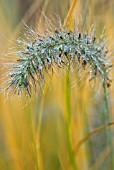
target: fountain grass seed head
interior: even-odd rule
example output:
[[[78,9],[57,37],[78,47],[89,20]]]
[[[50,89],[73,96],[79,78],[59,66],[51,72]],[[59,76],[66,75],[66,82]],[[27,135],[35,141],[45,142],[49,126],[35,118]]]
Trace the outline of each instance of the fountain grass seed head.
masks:
[[[108,51],[106,47],[106,43],[105,38],[96,38],[93,31],[89,32],[84,31],[82,32],[75,28],[70,31],[68,31],[66,27],[63,31],[61,28],[50,31],[44,33],[38,34],[37,31],[33,31],[32,29],[28,28],[28,30],[25,39],[19,38],[18,41],[18,47],[15,53],[17,57],[17,61],[9,64],[9,69],[7,73],[8,78],[6,82],[6,87],[5,91],[13,92],[15,94],[21,95],[23,89],[27,95],[31,96],[31,92],[32,88],[36,89],[37,84],[41,84],[45,80],[46,76],[51,70],[53,74],[55,66],[59,69],[66,69],[70,66],[74,66],[80,69],[81,67],[83,70],[88,67],[88,75],[91,74],[91,80],[95,78],[100,77],[104,80],[108,87],[109,85],[110,87],[109,71],[112,66],[111,62],[109,61],[110,57],[108,57]]]

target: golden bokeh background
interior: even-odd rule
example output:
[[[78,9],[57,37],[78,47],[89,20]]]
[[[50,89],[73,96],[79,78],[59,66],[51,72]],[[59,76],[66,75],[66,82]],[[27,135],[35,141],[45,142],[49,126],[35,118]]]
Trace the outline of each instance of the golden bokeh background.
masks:
[[[66,109],[65,100],[65,74],[64,71],[59,74],[56,72],[52,79],[48,81],[48,86],[44,87],[44,91],[39,88],[37,98],[34,96],[26,102],[26,98],[23,96],[21,100],[16,96],[9,96],[9,98],[1,92],[0,95],[0,170],[71,170],[72,168],[69,158],[66,139],[65,124]],[[111,167],[111,160],[109,152],[109,147],[107,142],[105,129],[94,134],[90,137],[77,149],[76,144],[86,135],[98,127],[105,124],[104,107],[104,100],[102,88],[98,89],[102,82],[97,82],[97,84],[89,83],[86,78],[75,73],[71,73],[71,84],[70,88],[71,96],[70,100],[71,110],[71,141],[75,156],[76,165],[78,170],[113,170]],[[13,47],[13,43],[23,29],[23,24],[22,20],[29,26],[34,29],[37,28],[44,31],[45,25],[45,20],[43,14],[44,12],[47,17],[52,17],[56,19],[56,15],[60,16],[62,23],[67,15],[70,7],[73,1],[71,0],[0,0],[0,76],[0,84],[3,83],[2,75],[5,73],[5,69],[2,69],[4,63],[6,62],[3,54],[7,53],[9,47]],[[110,37],[106,44],[112,52],[112,56],[114,55],[114,48],[113,44],[114,36],[114,0],[77,0],[68,22],[69,22],[70,27],[77,26],[77,19],[81,22],[80,26],[89,28],[94,22],[97,26],[96,29],[96,33],[99,37],[103,29],[106,25],[106,38]],[[113,80],[111,86],[109,89],[109,99],[111,118],[111,122],[113,122],[114,116],[114,83]],[[114,132],[114,126],[111,126],[113,134]],[[113,79],[113,68],[112,70],[112,81]],[[114,61],[112,57],[112,62]],[[81,79],[81,81],[77,80]]]

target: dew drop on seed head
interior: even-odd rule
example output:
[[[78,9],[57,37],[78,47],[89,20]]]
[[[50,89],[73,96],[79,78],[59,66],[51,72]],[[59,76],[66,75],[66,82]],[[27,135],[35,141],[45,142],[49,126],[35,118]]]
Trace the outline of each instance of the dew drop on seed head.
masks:
[[[17,42],[19,44],[23,43],[22,42],[22,40],[18,39]]]

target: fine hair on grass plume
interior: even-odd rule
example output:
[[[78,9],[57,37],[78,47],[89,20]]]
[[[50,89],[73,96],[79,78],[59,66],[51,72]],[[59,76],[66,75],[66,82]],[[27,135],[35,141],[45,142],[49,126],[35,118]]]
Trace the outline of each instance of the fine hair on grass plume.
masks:
[[[99,38],[95,37],[94,29],[91,29],[91,32],[84,31],[80,32],[76,27],[69,31],[67,28],[62,29],[61,23],[59,28],[55,29],[53,25],[49,19],[47,19],[48,27],[46,32],[40,34],[25,25],[26,29],[25,38],[19,38],[17,41],[17,47],[16,51],[13,55],[17,57],[17,61],[8,63],[8,67],[9,67],[8,71],[4,76],[8,78],[5,82],[6,86],[5,91],[10,91],[7,93],[11,93],[20,95],[23,90],[25,91],[27,95],[31,96],[32,88],[36,89],[37,85],[45,81],[46,76],[51,70],[54,75],[54,68],[58,68],[58,70],[65,69],[72,66],[76,68],[85,70],[86,67],[88,70],[88,76],[91,75],[91,80],[100,77],[104,83],[105,82],[107,86],[111,86],[110,85],[109,71],[112,66],[110,59],[108,55],[108,51],[106,47],[106,41],[103,35]]]

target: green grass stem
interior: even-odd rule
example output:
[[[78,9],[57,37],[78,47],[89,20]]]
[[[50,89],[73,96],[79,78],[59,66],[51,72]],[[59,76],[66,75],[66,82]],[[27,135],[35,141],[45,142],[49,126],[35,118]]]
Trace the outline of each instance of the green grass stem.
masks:
[[[69,155],[70,160],[71,164],[73,170],[77,170],[77,166],[76,165],[74,152],[72,148],[71,140],[70,131],[71,120],[70,105],[70,75],[69,77],[70,66],[69,66],[66,72],[66,82],[65,93],[66,111],[66,130],[67,144]]]
[[[106,82],[104,77],[103,82],[104,95],[105,109],[104,113],[105,119],[105,123],[108,123],[106,124],[110,123],[110,115],[109,104],[108,95]],[[106,130],[107,141],[109,145],[111,158],[112,158],[112,170],[114,170],[114,152],[113,139],[111,127],[107,127]]]

